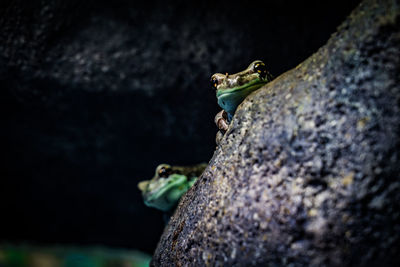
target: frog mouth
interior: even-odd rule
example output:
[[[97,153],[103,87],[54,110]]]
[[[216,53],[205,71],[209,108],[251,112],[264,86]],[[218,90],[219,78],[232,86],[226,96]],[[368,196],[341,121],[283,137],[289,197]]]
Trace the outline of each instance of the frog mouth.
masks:
[[[230,89],[222,90],[217,91],[217,95],[218,103],[228,114],[233,115],[238,105],[252,92],[258,89],[262,86],[268,82],[259,79],[255,79],[255,80],[248,83],[244,85]]]
[[[170,210],[176,203],[179,199],[182,194],[187,191],[188,187],[186,185],[187,180],[186,176],[182,175],[175,174],[169,178],[164,181],[163,184],[160,184],[159,187],[151,191],[144,195],[144,201],[147,206],[153,207],[161,210],[166,211]]]
[[[229,89],[223,89],[217,90],[217,98],[220,98],[221,96],[228,95],[234,93],[239,93],[245,91],[250,88],[255,89],[256,89],[267,83],[267,82],[258,78],[256,79],[243,85]]]
[[[176,174],[171,177],[166,179],[163,183],[153,190],[147,193],[148,197],[148,199],[152,199],[160,197],[162,195],[166,194],[166,192],[172,188],[176,187],[186,182],[187,180],[186,176],[182,175],[178,175]]]

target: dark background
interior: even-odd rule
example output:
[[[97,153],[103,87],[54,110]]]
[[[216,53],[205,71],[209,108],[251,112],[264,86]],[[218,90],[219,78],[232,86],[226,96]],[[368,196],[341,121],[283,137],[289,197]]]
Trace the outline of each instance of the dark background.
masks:
[[[152,178],[155,167],[160,163],[181,164],[208,162],[214,150],[216,129],[213,120],[219,109],[208,79],[215,72],[236,72],[244,69],[253,60],[260,59],[265,61],[271,73],[276,76],[296,66],[321,47],[359,1],[244,1],[240,3],[205,1],[75,1],[13,1],[0,1],[0,147],[1,159],[0,178],[0,242],[40,244],[102,245],[137,249],[152,253],[163,229],[162,213],[144,206],[137,185],[139,181]]]

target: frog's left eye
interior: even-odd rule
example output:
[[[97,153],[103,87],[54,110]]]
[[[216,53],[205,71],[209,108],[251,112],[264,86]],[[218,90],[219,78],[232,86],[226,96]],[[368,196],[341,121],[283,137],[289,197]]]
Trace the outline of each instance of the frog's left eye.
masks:
[[[254,64],[254,72],[259,73],[261,77],[263,77],[264,78],[267,74],[267,70],[265,64],[262,62],[258,62]]]
[[[169,176],[172,172],[172,171],[171,167],[167,166],[164,166],[160,168],[158,172],[159,177],[163,177],[165,178]]]

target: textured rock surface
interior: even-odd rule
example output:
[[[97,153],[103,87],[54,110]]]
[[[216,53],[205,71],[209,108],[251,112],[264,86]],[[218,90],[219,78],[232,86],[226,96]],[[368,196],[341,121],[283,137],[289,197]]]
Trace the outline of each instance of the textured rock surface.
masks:
[[[305,266],[314,265],[360,266],[400,264],[400,252],[400,157],[399,153],[400,113],[400,12],[398,2],[389,1],[364,1],[339,28],[326,45],[299,66],[285,73],[247,98],[238,109],[231,125],[204,174],[185,196],[164,232],[152,261],[154,266],[215,266],[284,265]]]

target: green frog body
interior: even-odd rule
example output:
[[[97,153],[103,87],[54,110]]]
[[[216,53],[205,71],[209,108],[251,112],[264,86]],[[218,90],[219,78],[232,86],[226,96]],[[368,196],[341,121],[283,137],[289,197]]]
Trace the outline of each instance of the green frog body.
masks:
[[[160,164],[156,169],[154,177],[150,180],[146,180],[139,183],[138,186],[142,193],[143,198],[146,205],[166,212],[170,212],[174,210],[183,194],[187,192],[204,170],[207,165],[208,164],[203,163],[191,166],[171,166],[167,164]]]
[[[225,131],[228,129],[229,123],[235,112],[237,107],[248,95],[273,79],[272,75],[268,72],[264,63],[260,60],[256,60],[249,65],[245,70],[238,73],[229,75],[227,72],[226,74],[218,73],[212,75],[211,80],[212,86],[216,91],[217,100],[219,105],[223,110],[216,115],[215,122],[220,130]]]

